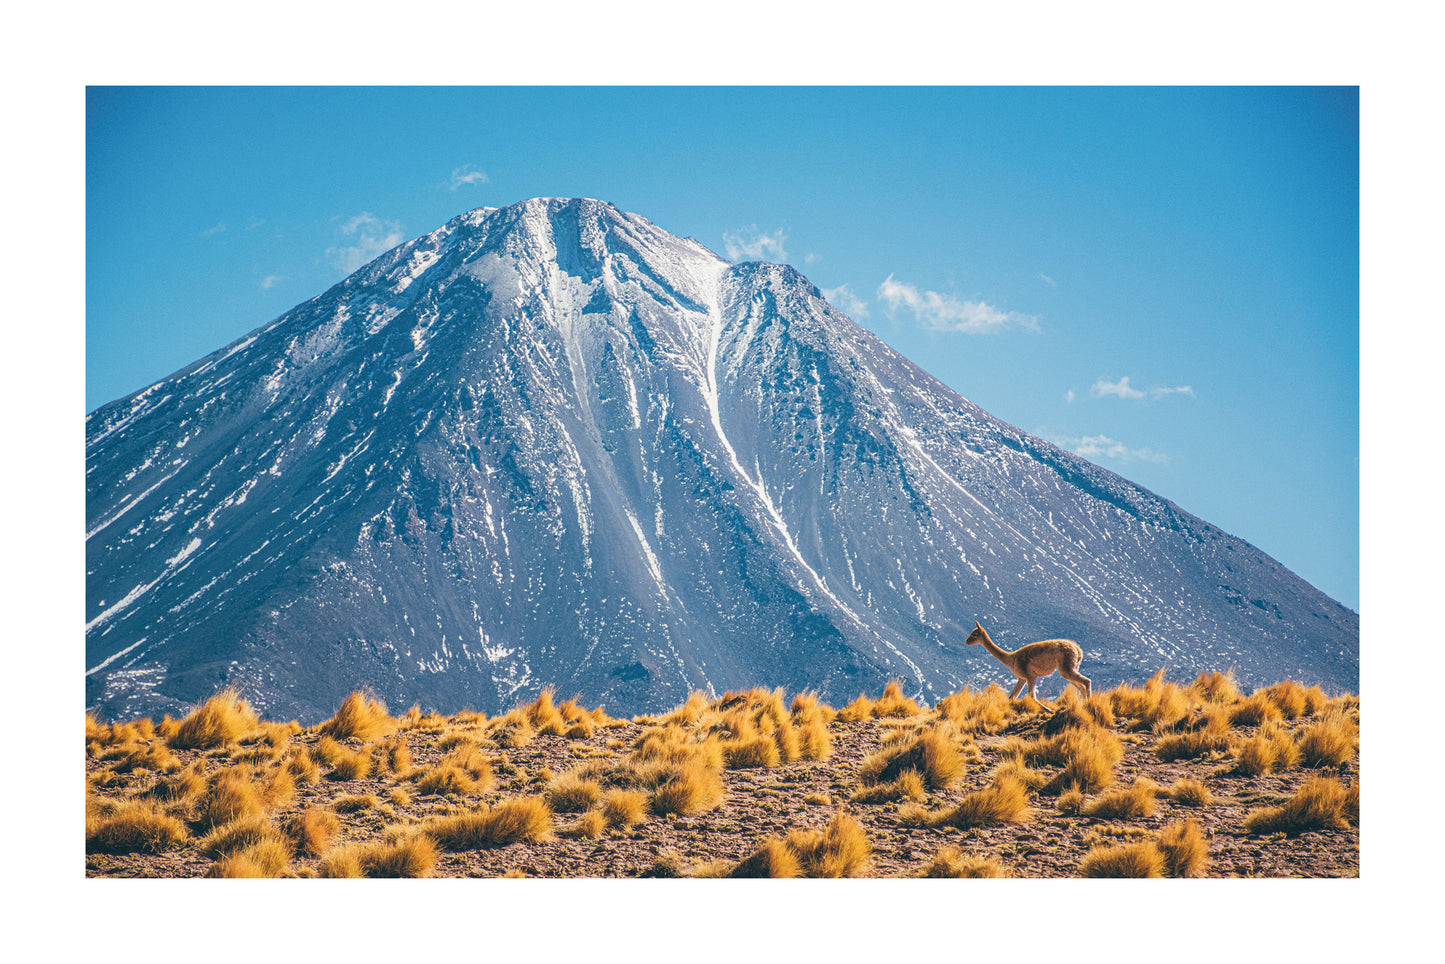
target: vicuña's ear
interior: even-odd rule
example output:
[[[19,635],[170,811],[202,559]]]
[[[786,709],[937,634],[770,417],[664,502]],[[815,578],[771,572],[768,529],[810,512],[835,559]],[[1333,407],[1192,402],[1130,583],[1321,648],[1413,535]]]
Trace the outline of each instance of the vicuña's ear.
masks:
[[[976,620],[975,625],[976,629],[980,629],[982,628],[980,623]]]

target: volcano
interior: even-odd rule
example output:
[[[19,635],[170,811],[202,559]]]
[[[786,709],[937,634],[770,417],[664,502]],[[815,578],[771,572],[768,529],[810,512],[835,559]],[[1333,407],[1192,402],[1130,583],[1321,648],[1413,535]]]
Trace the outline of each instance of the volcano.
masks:
[[[915,366],[837,310],[791,266],[731,262],[640,217],[592,199],[540,199],[471,211],[390,251],[315,298],[171,376],[87,415],[86,705],[104,718],[179,712],[228,685],[269,716],[317,722],[360,687],[398,708],[504,710],[550,686],[619,715],[667,709],[694,691],[777,686],[842,702],[896,678],[922,702],[1008,677],[1003,667],[964,640],[976,619],[1007,649],[1045,636],[1077,639],[1095,687],[1142,678],[1165,666],[1173,679],[1233,667],[1242,685],[1289,679],[1357,690],[1359,618],[1256,549],[1136,485],[991,416]]]

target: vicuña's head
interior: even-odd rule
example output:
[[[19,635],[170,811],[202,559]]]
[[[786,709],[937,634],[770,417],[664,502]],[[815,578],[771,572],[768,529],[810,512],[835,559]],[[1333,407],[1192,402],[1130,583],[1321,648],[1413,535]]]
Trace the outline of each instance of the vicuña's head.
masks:
[[[967,645],[979,644],[987,635],[981,624],[976,621],[975,626],[965,641]]]

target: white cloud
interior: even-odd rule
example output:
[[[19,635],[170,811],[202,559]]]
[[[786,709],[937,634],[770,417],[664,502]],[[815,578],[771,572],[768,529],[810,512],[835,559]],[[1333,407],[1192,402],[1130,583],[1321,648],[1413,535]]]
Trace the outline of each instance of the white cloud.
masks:
[[[225,231],[228,226],[222,221],[211,227],[200,232],[200,237],[205,238],[209,238]]]
[[[1102,378],[1093,385],[1090,391],[1095,397],[1116,396],[1122,399],[1140,399],[1145,397],[1146,393],[1131,387],[1128,376],[1124,376],[1117,382],[1112,383]]]
[[[1151,397],[1156,399],[1175,394],[1196,397],[1193,388],[1187,385],[1174,387],[1158,386],[1153,387],[1146,392],[1131,386],[1129,376],[1124,376],[1117,382],[1111,382],[1102,378],[1091,387],[1090,392],[1095,397],[1115,396],[1123,399],[1136,400]]]
[[[453,170],[450,177],[449,184],[450,189],[454,191],[463,186],[489,183],[489,178],[484,172],[469,165],[464,165]]]
[[[1171,459],[1168,455],[1155,452],[1148,448],[1131,448],[1116,440],[1104,435],[1085,436],[1077,438],[1057,438],[1051,439],[1054,443],[1082,457],[1093,460],[1104,459],[1119,462],[1141,461],[1159,464],[1166,463]]]
[[[754,224],[736,233],[724,232],[723,237],[727,257],[734,262],[765,260],[781,263],[786,262],[788,256],[784,248],[787,233],[781,227],[771,234],[763,232]]]
[[[868,317],[868,310],[867,303],[853,293],[846,283],[835,288],[822,290],[825,299],[837,309],[855,320]]]
[[[900,306],[908,308],[924,326],[933,330],[968,333],[990,333],[1016,327],[1036,330],[1039,324],[1036,317],[1016,312],[1004,311],[981,301],[966,301],[932,291],[921,291],[913,285],[897,281],[891,273],[878,288],[878,297],[887,304],[890,315]]]
[[[1075,400],[1075,391],[1071,388],[1066,391],[1064,398],[1066,402],[1072,404]]]
[[[348,275],[405,240],[400,223],[382,220],[367,211],[353,217],[339,228],[341,235],[352,242],[328,248],[325,256],[332,266]]]
[[[1043,282],[1051,288],[1057,288],[1057,282],[1051,277],[1044,273],[1040,272],[1039,277]]]
[[[277,275],[268,275],[260,281],[260,287],[264,290],[268,290],[273,287],[278,283],[285,279]]]

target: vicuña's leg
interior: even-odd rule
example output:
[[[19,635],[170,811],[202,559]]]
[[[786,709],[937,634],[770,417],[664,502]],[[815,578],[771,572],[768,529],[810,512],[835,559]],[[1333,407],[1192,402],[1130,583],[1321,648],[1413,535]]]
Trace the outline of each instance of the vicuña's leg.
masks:
[[[1010,700],[1015,700],[1028,682],[1027,680],[1020,678],[1010,695]]]
[[[1028,680],[1028,696],[1041,707],[1047,708],[1046,704],[1036,696],[1035,689],[1038,678],[1034,676]]]
[[[1091,683],[1090,679],[1077,672],[1077,670],[1061,670],[1061,674],[1070,682],[1079,687],[1084,694],[1086,699],[1091,696]]]

